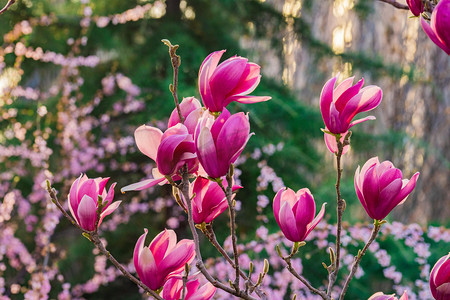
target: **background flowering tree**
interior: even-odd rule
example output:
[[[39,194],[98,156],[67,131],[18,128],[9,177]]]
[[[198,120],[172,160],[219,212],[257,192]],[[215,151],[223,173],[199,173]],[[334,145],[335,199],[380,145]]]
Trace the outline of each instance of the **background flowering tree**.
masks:
[[[165,48],[158,46],[162,37],[169,37],[182,45],[183,66],[180,75],[179,91],[181,96],[200,95],[196,90],[198,67],[211,50],[227,48],[229,55],[250,53],[270,76],[276,66],[286,64],[275,76],[285,73],[287,85],[293,70],[288,58],[293,54],[284,48],[294,44],[293,34],[310,47],[321,62],[315,76],[304,76],[306,81],[316,78],[300,96],[302,103],[283,87],[269,80],[261,82],[257,95],[270,95],[273,99],[266,103],[245,107],[250,113],[251,129],[256,133],[236,165],[237,184],[249,187],[239,192],[236,201],[241,248],[249,250],[240,264],[246,268],[251,258],[257,271],[263,270],[263,258],[269,258],[271,270],[263,282],[265,288],[276,300],[297,290],[298,297],[310,297],[310,292],[289,276],[275,250],[275,244],[291,245],[280,236],[271,213],[271,199],[285,185],[297,189],[310,186],[315,198],[328,203],[327,211],[334,211],[332,182],[335,172],[329,167],[332,156],[326,157],[319,128],[323,127],[317,101],[311,109],[307,99],[318,99],[321,87],[335,69],[350,70],[374,76],[391,75],[378,80],[399,83],[405,77],[422,81],[420,73],[391,65],[392,61],[380,62],[361,52],[339,53],[334,44],[317,43],[321,33],[308,31],[308,14],[299,18],[294,8],[300,3],[314,13],[318,8],[308,2],[283,1],[266,4],[251,1],[239,4],[214,1],[206,5],[200,1],[144,2],[134,8],[132,3],[110,2],[74,3],[52,7],[43,2],[18,2],[0,18],[3,41],[0,54],[1,125],[1,252],[2,258],[0,286],[4,297],[30,298],[61,297],[104,297],[121,291],[124,297],[139,297],[134,286],[118,276],[118,272],[97,251],[92,256],[90,244],[65,222],[59,223],[61,215],[49,201],[45,189],[45,179],[50,179],[63,199],[67,195],[71,184],[84,171],[91,177],[109,176],[121,186],[150,177],[153,166],[137,150],[132,134],[137,126],[150,123],[165,131],[167,118],[173,107],[167,87],[172,78]],[[427,283],[430,267],[444,254],[437,250],[448,248],[449,232],[439,225],[428,227],[422,218],[421,226],[395,223],[384,225],[379,243],[373,243],[357,276],[363,278],[347,292],[349,298],[362,295],[367,298],[375,291],[395,292],[400,296],[406,288],[410,298],[426,299],[430,297]],[[186,219],[167,187],[115,198],[124,200],[119,209],[102,223],[104,237],[121,261],[129,262],[132,270],[130,245],[134,245],[141,232],[134,229],[148,227],[153,237],[165,227],[180,228],[179,236],[190,237],[183,229]],[[420,180],[439,190],[448,178],[448,160],[445,141],[439,140],[437,134],[421,135],[413,125],[402,132],[402,120],[399,124],[380,130],[373,137],[362,130],[353,135],[351,157],[346,163],[362,165],[370,156],[379,155],[385,159],[398,160],[396,153],[408,154],[408,148],[417,150],[412,160],[438,161],[438,166],[431,172],[423,171]],[[342,193],[348,204],[342,241],[352,252],[342,254],[344,267],[351,264],[352,254],[370,233],[357,223],[365,216],[353,189],[353,168],[347,168],[343,175]],[[319,286],[326,270],[318,270],[315,261],[324,259],[327,247],[334,244],[333,217],[331,213],[309,236],[312,241],[301,250],[307,256],[291,260],[296,269],[309,274],[315,286]],[[447,102],[446,75],[435,67],[431,101],[436,104],[436,121]],[[233,270],[225,272],[224,260],[205,262],[222,281],[233,277]],[[261,52],[244,50],[254,43],[261,45],[274,43],[275,55],[266,56],[267,62],[257,57],[265,52],[264,47],[257,47]],[[437,46],[428,62],[448,67],[448,58]],[[214,228],[219,241],[227,240],[228,227]],[[205,257],[216,257],[216,252],[204,239]],[[431,42],[425,40],[418,43],[417,49],[430,48]],[[402,161],[410,178],[416,168]],[[446,136],[449,126],[439,128],[439,136]],[[408,12],[390,9],[397,15],[408,17]],[[435,214],[435,220],[448,221],[444,214]],[[446,194],[431,197],[445,203]],[[239,104],[230,107],[232,113],[243,109]],[[282,34],[288,38],[283,47],[279,45]],[[341,6],[330,3],[326,6],[339,11]],[[390,104],[380,107],[384,113],[389,110]],[[240,33],[246,33],[239,41],[235,38]],[[227,252],[232,244],[225,242]],[[433,132],[431,123],[426,128]],[[437,174],[444,178],[436,181]],[[377,3],[375,9],[385,4]]]

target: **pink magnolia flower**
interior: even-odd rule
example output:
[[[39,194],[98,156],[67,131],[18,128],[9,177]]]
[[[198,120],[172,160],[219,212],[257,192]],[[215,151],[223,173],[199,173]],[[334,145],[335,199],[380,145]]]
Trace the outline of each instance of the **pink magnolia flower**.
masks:
[[[437,300],[450,300],[450,252],[449,254],[440,258],[434,266],[430,274],[430,287],[433,297]]]
[[[372,295],[368,300],[404,300],[408,300],[407,292],[405,290],[403,294],[399,299],[396,296],[395,298],[395,294],[390,295],[386,295],[381,292],[378,292]]]
[[[398,205],[404,202],[415,186],[420,172],[415,173],[410,180],[404,179],[401,171],[393,166],[390,161],[379,162],[378,157],[373,157],[364,164],[361,171],[359,165],[355,173],[354,182],[356,193],[361,203],[369,216],[373,219],[378,220],[382,220]]]
[[[338,148],[335,136],[325,133],[324,132],[324,137],[325,143],[330,152],[331,152],[334,154],[338,152]],[[349,131],[346,132],[341,134],[340,140],[342,144],[343,143],[346,135],[348,132]],[[348,152],[350,145],[346,145],[343,149],[342,155]]]
[[[216,292],[216,288],[209,282],[200,287],[199,279],[194,280],[189,280],[186,284],[186,289],[185,300],[208,300],[212,298]],[[164,300],[178,300],[182,298],[183,282],[181,276],[174,276],[166,281],[163,288],[163,296]]]
[[[294,242],[299,242],[304,241],[317,224],[320,222],[324,215],[326,202],[323,204],[321,210],[314,219],[314,217],[316,210],[315,202],[312,194],[307,188],[299,189],[296,194],[292,189],[281,188],[275,196],[273,203],[273,209],[276,221],[286,238]]]
[[[175,231],[166,229],[155,237],[148,247],[144,246],[145,240],[148,230],[145,228],[145,232],[138,240],[135,247],[133,256],[135,269],[142,282],[152,290],[157,290],[163,286],[166,280],[182,272],[186,263],[189,264],[194,260],[195,255],[194,242],[186,239],[182,240],[177,243],[177,237]]]
[[[214,182],[202,177],[197,177],[193,185],[192,193],[194,196],[192,199],[193,219],[196,224],[206,223],[210,223],[218,216],[228,208],[228,203],[225,195],[223,191],[217,182]],[[233,186],[233,191],[242,187],[239,186]],[[227,187],[227,182],[224,180],[224,186]]]
[[[184,123],[188,130],[189,134],[194,134],[195,129],[199,119],[203,113],[203,109],[200,103],[196,98],[192,97],[187,97],[189,98],[184,98],[180,104],[181,115],[185,118]],[[168,123],[168,127],[174,126],[180,123],[180,121],[177,109],[175,108],[172,112]]]
[[[135,132],[135,137],[136,143],[140,151],[156,162],[157,168],[152,169],[153,178],[144,180],[140,182],[129,185],[121,189],[122,192],[137,190],[141,190],[159,184],[167,183],[165,176],[170,176],[175,180],[180,179],[176,172],[187,163],[189,173],[194,173],[198,168],[198,161],[195,152],[195,148],[192,135],[189,133],[187,128],[183,124],[179,123],[166,130],[164,134],[157,128],[145,125],[140,126]]]
[[[227,105],[233,101],[246,104],[251,103],[255,103],[269,100],[272,97],[262,96],[247,96],[256,88],[260,81],[260,66],[254,63],[250,63],[246,58],[235,56],[226,60],[219,65],[218,64],[225,50],[212,52],[203,62],[200,68],[198,81],[201,96],[204,106],[213,112],[221,112]]]
[[[242,152],[250,137],[250,126],[248,116],[241,112],[233,115],[232,116],[226,108],[215,121],[210,114],[205,112],[205,116],[200,119],[195,132],[195,145],[198,158],[205,172],[212,178],[218,178],[226,175],[232,163],[234,163]]]
[[[423,29],[430,39],[439,47],[443,50],[450,56],[450,0],[441,0],[436,6],[433,11],[431,15],[431,21],[429,25],[421,16],[421,24]]]
[[[422,1],[423,0],[406,0],[407,4],[414,16],[419,16],[424,10],[424,5]]]
[[[354,77],[347,78],[335,88],[334,88],[338,75],[326,82],[322,90],[320,98],[321,113],[327,130],[334,134],[342,134],[346,132],[353,126],[362,122],[375,119],[374,115],[352,121],[356,114],[374,109],[380,104],[382,97],[382,90],[377,86],[368,86],[361,89],[365,79],[362,79],[356,84],[352,86]]]
[[[101,224],[104,217],[110,214],[116,209],[117,209],[121,201],[116,201],[112,203],[114,196],[114,188],[116,183],[112,184],[108,192],[104,189],[109,178],[101,178],[89,179],[85,174],[81,174],[80,177],[75,180],[72,185],[68,197],[68,201],[70,212],[78,224],[84,229],[90,231],[95,230],[95,224],[97,220],[98,197],[100,196],[104,205],[98,221],[98,227]]]

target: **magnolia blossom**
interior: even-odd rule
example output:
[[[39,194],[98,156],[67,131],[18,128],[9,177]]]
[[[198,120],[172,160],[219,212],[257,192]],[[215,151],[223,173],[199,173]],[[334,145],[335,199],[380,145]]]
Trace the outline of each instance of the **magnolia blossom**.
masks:
[[[232,116],[226,108],[215,121],[213,116],[205,112],[205,116],[200,119],[195,132],[195,145],[198,158],[205,172],[212,178],[218,178],[226,175],[232,163],[234,163],[242,152],[250,137],[250,126],[248,116],[241,112],[233,115]]]
[[[424,5],[422,1],[423,0],[406,0],[407,4],[414,16],[418,16],[422,13],[424,9]]]
[[[145,232],[138,240],[135,247],[133,256],[135,269],[142,282],[152,290],[157,290],[163,286],[166,280],[182,272],[186,263],[190,264],[193,260],[195,256],[194,241],[185,239],[177,242],[177,237],[175,231],[166,229],[155,237],[148,247],[144,246],[145,240],[148,230],[145,228]]]
[[[378,157],[373,157],[366,162],[361,169],[358,167],[355,173],[354,182],[356,193],[361,203],[369,216],[373,219],[378,220],[382,220],[398,205],[404,202],[415,186],[420,172],[415,173],[410,180],[403,178],[402,172],[398,169],[389,161],[379,162]]]
[[[352,86],[354,77],[347,78],[335,88],[334,88],[338,75],[329,80],[324,86],[321,93],[320,100],[321,111],[324,122],[326,126],[326,130],[334,134],[343,134],[348,131],[351,127],[362,122],[375,119],[374,115],[353,121],[352,120],[357,114],[374,109],[380,104],[382,97],[382,90],[377,86],[368,86],[361,89],[365,80],[363,78],[356,84]]]
[[[196,224],[206,223],[210,223],[218,216],[228,208],[228,203],[225,194],[217,182],[214,182],[202,177],[197,177],[193,184],[192,195],[192,201],[193,219]],[[242,187],[238,186],[233,186],[232,191]],[[223,183],[226,188],[227,182],[225,180]]]
[[[194,280],[188,280],[186,284],[186,289],[185,300],[209,300],[214,296],[216,289],[213,285],[209,282],[200,287],[199,279]],[[181,276],[174,276],[166,281],[163,288],[163,296],[164,300],[177,300],[182,299],[183,281]]]
[[[104,217],[112,213],[119,205],[122,201],[116,201],[112,203],[114,196],[114,188],[116,183],[112,184],[108,192],[104,189],[109,178],[101,178],[89,179],[86,175],[82,174],[72,183],[68,197],[68,201],[70,212],[80,226],[87,231],[91,231],[95,230],[95,225],[97,221],[97,211],[99,203],[99,197],[101,197],[103,206],[97,226],[100,226]]]
[[[450,252],[449,254],[440,258],[434,266],[430,274],[430,287],[433,297],[437,300],[450,300]]]
[[[246,58],[235,56],[226,60],[219,65],[218,64],[225,50],[212,52],[203,62],[200,68],[198,82],[201,96],[204,106],[212,112],[221,112],[227,105],[233,101],[247,104],[260,102],[269,100],[272,97],[262,96],[247,96],[256,88],[260,81],[260,66],[254,63],[250,63]]]
[[[184,124],[188,130],[189,134],[194,134],[194,132],[198,122],[198,120],[202,115],[203,109],[200,103],[196,98],[192,97],[187,97],[189,98],[184,98],[180,104],[180,108],[181,114],[184,118]],[[168,127],[174,126],[180,123],[180,120],[177,108],[175,108],[172,112],[169,119],[168,123]]]
[[[378,292],[372,295],[368,300],[408,300],[408,297],[406,292],[405,290],[403,294],[400,298],[395,297],[395,294],[390,295],[386,295],[381,292]]]
[[[121,190],[123,192],[135,190],[142,190],[160,183],[163,184],[167,182],[165,176],[170,176],[175,180],[180,179],[176,172],[187,163],[188,168],[188,172],[192,173],[198,170],[198,162],[192,136],[183,124],[179,123],[169,128],[168,128],[164,134],[157,128],[145,125],[140,126],[135,132],[135,137],[136,143],[140,151],[156,162],[157,168],[152,169],[153,178],[123,187]]]
[[[296,193],[291,189],[281,188],[275,196],[273,203],[273,209],[276,221],[286,238],[294,242],[299,242],[304,241],[317,224],[320,222],[324,215],[326,202],[323,204],[321,210],[314,219],[316,210],[315,201],[309,189],[305,188],[301,189]]]
[[[450,56],[450,0],[441,0],[436,6],[433,11],[431,15],[431,21],[429,25],[421,16],[421,24],[423,29],[430,39],[439,47],[443,50]]]

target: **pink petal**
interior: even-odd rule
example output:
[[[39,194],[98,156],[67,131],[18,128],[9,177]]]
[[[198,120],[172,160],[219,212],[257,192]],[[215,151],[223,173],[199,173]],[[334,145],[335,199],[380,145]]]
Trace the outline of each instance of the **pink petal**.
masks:
[[[389,184],[385,188],[380,191],[378,205],[373,213],[373,218],[378,220],[382,220],[400,203],[395,200],[401,188],[402,184],[402,178],[396,178]]]
[[[239,57],[233,57],[226,60],[219,65],[215,70],[211,77],[209,82],[212,94],[217,108],[221,111],[224,106],[223,101],[230,92],[237,86],[244,71],[247,63],[247,59]]]
[[[414,174],[407,184],[403,187],[402,188],[400,192],[397,196],[396,201],[400,202],[399,203],[405,200],[406,198],[412,191],[415,187],[417,180],[419,176],[419,172],[418,172]]]
[[[243,150],[248,140],[249,135],[250,131],[250,125],[247,117],[244,113],[240,112],[231,116],[224,125],[217,138],[216,144],[217,150],[217,155],[218,163],[223,167],[220,169],[225,169],[228,171],[230,164],[234,162]],[[220,176],[226,175],[226,171],[225,174],[221,174]]]
[[[369,120],[374,120],[377,118],[373,116],[368,116],[360,119],[358,119],[354,121],[349,124],[348,128],[350,128],[357,124],[362,123]]]
[[[281,200],[283,192],[287,189],[285,188],[281,188],[277,193],[274,198],[273,201],[273,210],[276,221],[281,228],[279,217],[279,216],[281,205]]]
[[[298,191],[296,195],[299,199],[296,204],[297,206],[293,211],[295,215],[297,230],[300,236],[302,236],[305,234],[307,225],[312,222],[314,218],[316,206],[313,197],[308,188],[305,188]]]
[[[150,126],[143,125],[136,129],[134,134],[136,143],[139,150],[150,158],[156,162],[157,155],[157,151],[163,134],[160,129]]]
[[[352,77],[350,77],[344,80],[334,89],[333,94],[333,102],[337,102],[336,101],[346,90],[352,86],[354,78],[354,76]],[[337,75],[336,77],[338,77]]]
[[[333,103],[333,91],[335,83],[338,77],[334,77],[327,81],[323,87],[320,97],[320,101],[321,113],[326,127],[330,128],[329,124],[330,110],[331,103]]]
[[[78,178],[72,183],[69,194],[68,198],[69,200],[69,207],[73,217],[79,222],[78,217],[75,212],[77,212],[79,203],[78,196],[78,191],[81,180],[83,176],[83,174],[81,174],[79,178]]]
[[[198,289],[194,295],[189,298],[189,300],[210,300],[214,295],[216,291],[216,288],[211,284],[213,283],[208,282]]]
[[[180,110],[182,115],[185,119],[194,111],[202,107],[199,101],[194,97],[189,97],[187,98],[183,98],[182,102],[180,104]],[[172,112],[168,122],[168,127],[170,127],[174,126],[180,122],[179,116],[177,108],[175,108]]]
[[[148,247],[143,247],[139,254],[138,261],[140,272],[138,272],[139,277],[143,283],[153,290],[157,290],[162,286],[163,282],[159,278],[159,271],[156,264],[152,254]]]
[[[144,180],[137,183],[131,184],[121,188],[121,192],[124,193],[130,191],[138,191],[143,190],[147,188],[151,187],[162,182],[166,180],[163,176],[162,178],[150,179]]]
[[[428,36],[434,43],[448,54],[450,55],[450,47],[449,47],[442,42],[433,30],[431,26],[426,22],[422,16],[421,17],[421,24],[424,31]],[[433,19],[433,15],[432,13],[432,17]]]
[[[336,138],[335,136],[330,134],[324,133],[324,140],[328,150],[334,154],[338,152],[337,141],[336,143]],[[350,145],[346,145],[343,149],[342,155],[346,153],[347,153],[350,148]],[[341,134],[341,142],[343,142],[348,131],[345,131],[347,132]],[[326,127],[325,130],[328,130]]]
[[[374,166],[369,168],[365,174],[363,174],[362,191],[368,210],[368,213],[371,218],[375,218],[374,214],[377,210],[378,205],[380,205],[379,201],[379,188],[378,175],[376,171],[376,167]]]
[[[116,183],[114,183],[110,186],[110,190],[109,188],[108,192],[104,198],[103,196],[103,202],[106,202],[107,204],[106,206],[110,205],[114,197],[114,189],[116,185]],[[104,210],[106,208],[105,206]]]
[[[335,103],[336,109],[340,112],[342,112],[345,107],[350,100],[356,95],[360,92],[361,88],[364,83],[364,79],[362,77],[362,79],[358,81],[358,83],[344,91],[336,100]]]
[[[268,96],[232,96],[234,97],[227,98],[226,105],[234,101],[237,102],[244,104],[250,104],[262,102],[272,99],[272,97]]]
[[[306,238],[309,234],[318,224],[322,219],[324,215],[325,211],[325,205],[328,203],[324,203],[321,208],[321,209],[317,215],[310,224],[307,225],[307,229],[306,233],[303,238],[303,239],[307,239]]]
[[[254,63],[247,63],[239,81],[237,86],[228,94],[228,96],[239,95],[246,95],[252,92],[256,88],[260,81],[261,76],[260,75],[260,66]]]
[[[216,68],[225,50],[220,50],[222,51],[217,51],[210,54],[203,62],[200,68],[199,73],[198,83],[199,85],[199,89],[204,106],[213,111],[221,111],[216,106],[213,98],[211,93],[210,84],[210,79]]]
[[[449,31],[450,25],[450,1],[442,0],[438,4],[433,11],[431,18],[431,26],[435,33],[437,38],[440,40],[447,50],[447,54],[450,54],[450,29]]]
[[[214,139],[214,141],[216,141],[219,134],[227,120],[231,117],[231,114],[225,107],[219,117],[215,120],[214,121],[211,127],[211,133]]]
[[[79,219],[80,225],[83,229],[90,231],[93,231],[95,228],[95,223],[97,219],[97,207],[96,203],[90,196],[86,195],[84,195],[79,204],[77,214]]]
[[[115,201],[105,209],[104,210],[100,215],[100,219],[98,225],[99,226],[100,226],[105,216],[109,215],[115,211],[119,206],[122,201]]]
[[[360,174],[360,167],[359,165],[355,173],[354,179],[354,183],[355,189],[357,196],[366,212],[369,214],[369,210],[368,209],[367,204],[362,193],[362,186],[360,186],[361,177],[364,175]]]
[[[287,202],[284,202],[281,207],[279,214],[280,226],[281,230],[287,239],[291,240],[289,241],[297,242],[301,241],[301,238],[298,233],[296,226],[296,221],[293,213],[291,208]]]
[[[210,177],[217,178],[225,175],[228,170],[225,171],[225,174],[220,174],[224,171],[218,169],[218,161],[216,149],[213,138],[210,131],[207,127],[201,129],[200,133],[196,142],[196,146],[198,158],[204,169]]]
[[[99,178],[101,177],[94,179],[96,182],[98,186],[98,194],[101,195],[103,194],[103,192],[108,180],[110,179],[109,177],[105,178]]]
[[[408,300],[408,298],[406,290],[405,290],[401,297],[400,296],[399,300]]]
[[[170,253],[168,253],[162,261],[159,266],[159,270],[165,277],[170,273],[177,272],[181,271],[184,267],[185,263],[190,264],[193,260],[195,256],[195,248],[193,240],[181,240]]]
[[[166,255],[172,251],[175,246],[177,242],[177,235],[173,230],[169,230],[165,229],[165,230],[157,235],[152,241],[149,246],[150,249],[154,257],[156,264],[159,265]]]
[[[382,99],[382,90],[377,86],[368,86],[363,88],[359,93],[350,100],[348,102],[341,114],[340,117],[341,122],[344,123],[349,124],[356,114],[374,109],[379,105]]]
[[[144,234],[141,235],[136,244],[134,250],[133,255],[134,263],[135,267],[139,274],[138,268],[140,270],[138,262],[139,253],[141,252],[144,246],[146,237],[148,233],[148,231],[145,227],[144,229]]]
[[[99,194],[98,191],[98,185],[95,181],[94,179],[89,179],[84,182],[80,184],[78,192],[78,198],[82,197],[85,195],[87,195],[97,203],[97,199]]]
[[[378,167],[378,171],[377,172],[379,175],[379,187],[380,191],[384,189],[387,186],[393,181],[396,179],[402,179],[402,174],[400,170],[395,168],[393,168],[384,171],[380,169],[381,163]]]

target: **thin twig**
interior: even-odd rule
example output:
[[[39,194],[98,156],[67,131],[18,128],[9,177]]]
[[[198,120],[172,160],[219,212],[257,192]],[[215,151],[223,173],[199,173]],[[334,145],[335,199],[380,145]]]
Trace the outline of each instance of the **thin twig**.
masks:
[[[398,1],[392,0],[377,0],[379,1],[387,3],[399,9],[408,10],[409,10],[409,7],[407,5],[396,2]]]
[[[341,136],[340,134],[335,136],[338,149],[338,151],[336,154],[337,178],[335,188],[336,186],[337,202],[337,223],[336,244],[335,259],[328,268],[329,272],[329,281],[327,291],[327,296],[331,296],[332,287],[336,281],[340,266],[340,248],[341,244],[342,224],[342,219],[343,213],[345,209],[345,202],[342,198],[340,190],[340,184],[342,175],[341,160],[343,153],[344,147],[350,144],[349,140],[351,135],[351,131],[349,131],[344,138],[343,144],[340,140]]]
[[[14,4],[16,0],[9,0],[6,4],[0,11],[0,15],[4,13],[10,6]]]
[[[189,174],[185,166],[182,171],[182,181],[179,187],[186,202],[188,213],[188,221],[191,232],[193,236],[197,261],[196,265],[200,272],[204,275],[206,279],[210,282],[216,287],[221,289],[228,293],[247,300],[258,300],[242,291],[238,291],[222,283],[213,277],[207,270],[203,262],[200,249],[199,240],[198,234],[196,230],[193,218],[192,207],[191,199],[189,193]]]
[[[50,196],[52,201],[69,221],[80,230],[83,232],[83,236],[87,237],[100,251],[103,254],[108,258],[115,267],[121,271],[124,276],[134,283],[140,287],[149,295],[153,297],[158,300],[164,300],[157,293],[150,289],[143,283],[138,279],[128,272],[106,249],[101,241],[97,232],[97,230],[91,231],[85,230],[66,212],[57,198],[56,194],[56,190],[52,188],[49,181],[47,179],[47,190]]]
[[[169,54],[171,58],[171,62],[173,69],[173,82],[174,83],[170,84],[169,88],[173,96],[176,107],[181,124],[182,123],[184,123],[184,118],[182,115],[180,106],[177,94],[178,78],[179,67],[181,63],[181,58],[180,56],[176,54],[176,51],[179,47],[179,45],[172,45],[170,41],[166,39],[163,39],[162,42],[169,47]]]
[[[296,271],[293,267],[291,263],[291,256],[286,256],[288,257],[282,257],[282,258],[287,264],[287,268],[291,274],[299,280],[312,292],[322,297],[322,299],[327,300],[331,300],[331,296],[330,298],[325,292],[315,288],[303,277],[299,274]]]
[[[359,250],[357,256],[355,256],[351,271],[346,280],[342,289],[342,292],[339,298],[341,300],[343,300],[346,292],[350,283],[358,268],[360,262],[362,258],[371,244],[376,238],[379,232],[382,225],[385,221],[381,221],[375,220],[374,225],[374,229],[373,227],[372,233],[368,241],[362,250]]]
[[[206,229],[204,232],[205,235],[211,243],[221,254],[234,269],[235,267],[234,262],[223,248],[218,242],[211,224],[206,224]],[[238,270],[240,271],[240,275],[244,280],[248,281],[251,286],[255,288],[255,284],[242,270]],[[267,296],[265,292],[258,287],[256,287],[255,290],[256,294],[262,299],[267,299]]]

